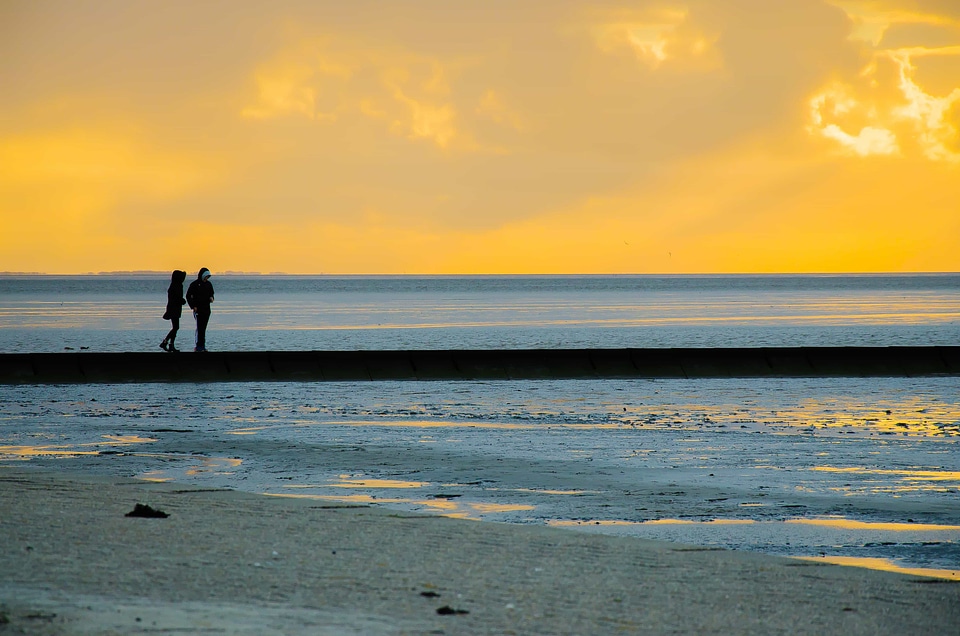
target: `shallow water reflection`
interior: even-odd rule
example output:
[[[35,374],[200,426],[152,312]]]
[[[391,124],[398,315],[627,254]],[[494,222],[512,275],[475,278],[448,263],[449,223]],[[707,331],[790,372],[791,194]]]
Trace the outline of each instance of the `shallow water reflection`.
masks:
[[[0,446],[0,461],[26,461],[32,457],[55,456],[66,457],[88,455],[99,455],[104,451],[98,450],[88,450],[100,447],[115,447],[130,446],[136,444],[158,442],[156,438],[143,437],[136,435],[102,435],[101,438],[107,441],[85,443],[73,445],[8,445]]]
[[[960,525],[925,523],[895,523],[860,520],[837,516],[829,517],[795,518],[778,521],[722,518],[699,520],[671,518],[639,521],[620,519],[555,519],[546,521],[549,526],[667,541],[682,544],[712,546],[718,548],[755,550],[796,558],[807,558],[814,549],[820,553],[815,559],[840,564],[941,578],[960,580]]]
[[[7,461],[11,460],[22,461],[28,461],[31,457],[50,456],[61,456],[66,457],[84,455],[98,455],[100,451],[83,451],[79,450],[74,447],[64,446],[51,446],[0,446],[0,461]]]
[[[829,556],[809,556],[805,557],[794,557],[803,560],[821,562],[845,566],[851,566],[899,573],[925,577],[960,581],[960,569],[954,570],[930,568],[903,567],[889,559],[861,557]]]
[[[458,518],[478,521],[486,519],[491,515],[535,510],[537,506],[528,504],[498,503],[467,501],[457,501],[458,495],[436,495],[431,498],[420,499],[412,498],[384,497],[368,494],[342,495],[278,492],[264,492],[268,496],[316,500],[348,504],[386,504],[401,505],[420,512],[430,512],[453,518]],[[290,485],[290,489],[321,488],[324,486]],[[375,487],[396,488],[413,488],[420,487],[406,485],[394,486],[388,485]],[[374,483],[382,480],[369,480]],[[337,483],[329,486],[338,487]],[[383,480],[390,484],[389,480]]]
[[[853,520],[841,517],[829,518],[813,518],[791,519],[783,522],[789,524],[801,524],[828,527],[849,530],[860,530],[894,532],[918,532],[951,531],[960,532],[960,526],[956,525],[927,524],[919,523],[899,523],[869,522]]]
[[[548,520],[547,525],[558,527],[574,527],[587,525],[600,526],[620,526],[624,527],[635,526],[678,525],[704,526],[719,525],[750,525],[758,522],[754,520],[744,519],[715,519],[703,521],[698,521],[682,519],[657,519],[642,521],[614,520]]]
[[[175,466],[168,468],[146,471],[136,477],[146,481],[161,482],[178,481],[188,477],[196,479],[229,476],[235,475],[235,469],[243,465],[243,460],[238,458],[218,457],[203,457],[173,454],[153,453],[136,453],[141,457],[150,457],[175,464]]]
[[[860,476],[864,477],[861,487],[877,493],[902,493],[926,491],[948,493],[960,490],[960,471],[946,471],[915,469],[886,469],[858,467],[815,466],[812,471]],[[855,487],[851,484],[832,488],[832,490],[844,492]]]
[[[341,481],[328,484],[327,485],[331,487],[348,488],[375,488],[402,489],[421,488],[430,484],[428,482],[406,481],[400,480],[378,479],[363,479],[353,478],[349,476],[342,476]]]

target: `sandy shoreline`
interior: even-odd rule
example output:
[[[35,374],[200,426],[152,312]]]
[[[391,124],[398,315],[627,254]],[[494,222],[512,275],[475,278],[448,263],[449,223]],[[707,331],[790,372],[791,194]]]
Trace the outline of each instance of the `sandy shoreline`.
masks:
[[[145,384],[94,386],[9,387],[0,406],[0,465],[125,479],[134,478],[198,487],[311,499],[318,505],[366,504],[400,513],[425,513],[534,526],[556,525],[583,531],[787,556],[854,559],[888,567],[942,571],[956,578],[960,571],[960,457],[957,453],[957,378],[914,380],[758,380],[743,384],[732,381],[445,383],[245,383],[181,385]]]
[[[530,633],[815,633],[819,634],[946,633],[960,624],[960,583],[882,572],[550,528],[476,522],[219,490],[186,488],[178,484],[60,474],[47,471],[2,468],[0,474],[0,619],[4,633],[55,634],[116,633],[309,633],[313,634]],[[170,513],[167,519],[125,518],[138,502]],[[437,614],[444,607],[469,613]]]

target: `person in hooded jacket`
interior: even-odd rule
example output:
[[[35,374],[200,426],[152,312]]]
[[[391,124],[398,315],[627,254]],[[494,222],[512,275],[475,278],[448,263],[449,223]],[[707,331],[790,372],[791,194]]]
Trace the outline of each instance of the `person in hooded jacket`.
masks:
[[[211,304],[214,300],[214,289],[209,280],[211,273],[207,268],[200,268],[197,279],[189,285],[186,296],[186,301],[193,311],[197,323],[195,352],[205,352],[205,334],[211,313]]]
[[[163,318],[171,321],[171,329],[159,345],[161,349],[170,352],[180,352],[175,347],[175,341],[179,328],[179,323],[182,312],[182,307],[186,302],[183,296],[183,285],[186,275],[186,271],[174,270],[171,276],[171,281],[167,291],[167,303],[165,312]]]

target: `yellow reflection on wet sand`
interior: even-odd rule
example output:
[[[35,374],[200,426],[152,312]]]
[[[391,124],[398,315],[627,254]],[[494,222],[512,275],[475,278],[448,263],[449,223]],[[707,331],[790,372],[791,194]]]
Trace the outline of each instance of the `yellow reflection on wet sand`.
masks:
[[[707,521],[698,521],[678,519],[659,519],[655,520],[639,521],[617,520],[551,520],[547,522],[548,525],[560,527],[572,527],[582,525],[607,526],[638,526],[661,525],[748,525],[756,523],[756,520],[744,519],[715,519]]]
[[[107,446],[124,446],[142,443],[155,442],[159,440],[153,438],[141,437],[137,435],[103,435],[105,442],[94,442],[79,444],[75,446],[65,445],[16,445],[0,446],[0,459],[12,459],[20,461],[27,460],[31,457],[46,456],[58,456],[65,457],[85,455],[97,455],[101,453],[96,450],[79,450],[85,448]]]
[[[330,426],[400,428],[510,430],[544,429],[544,424],[540,422],[495,422],[427,420],[338,420],[322,422],[292,422],[266,426],[247,427],[226,432],[231,435],[254,435],[261,431],[279,428]],[[549,424],[548,428],[577,430],[623,429],[626,425],[621,422],[595,423],[571,423],[558,422]]]
[[[401,489],[420,488],[429,485],[429,482],[404,481],[400,480],[376,479],[362,479],[344,478],[339,482],[327,484],[327,486],[343,488],[384,488]]]
[[[619,520],[555,520],[547,520],[547,526],[562,527],[573,527],[583,525],[614,526],[631,526],[640,525],[644,522],[639,522]]]
[[[442,512],[446,516],[451,516],[451,513],[456,513],[461,508],[462,504],[452,500],[446,499],[431,499],[419,502],[428,509]]]
[[[199,457],[160,453],[131,453],[138,457],[152,457],[161,458],[168,461],[172,460],[179,463],[176,468],[147,471],[136,477],[145,481],[158,482],[166,482],[175,480],[178,475],[184,475],[195,476],[203,474],[228,475],[235,474],[231,469],[238,467],[243,463],[243,459],[222,457]],[[180,462],[190,462],[185,468]]]
[[[794,557],[803,560],[830,563],[835,565],[850,566],[886,571],[919,576],[952,580],[960,580],[960,570],[949,570],[929,568],[907,568],[899,566],[887,559],[878,558],[831,556],[816,556],[812,557]]]
[[[910,398],[902,397],[896,400],[868,406],[861,398],[832,395],[803,400],[794,405],[779,405],[776,409],[750,408],[735,404],[706,404],[702,402],[677,403],[629,407],[627,414],[635,419],[629,426],[640,429],[662,427],[666,425],[699,429],[705,425],[709,427],[737,427],[747,425],[771,432],[790,432],[802,429],[810,432],[825,431],[842,434],[891,435],[917,437],[948,437],[960,435],[960,410],[954,400],[940,401],[922,396]]]
[[[103,435],[102,437],[111,441],[106,443],[109,445],[124,445],[140,443],[156,442],[158,440],[154,438],[141,437],[137,435]],[[84,444],[81,446],[94,445],[98,445],[94,443],[95,444]]]
[[[888,475],[893,475],[902,477],[906,481],[956,481],[960,482],[960,472],[954,471],[912,470],[878,469],[871,469],[860,467],[850,467],[844,468],[825,466],[817,466],[812,469],[816,471],[838,473],[865,474]]]
[[[960,472],[954,471],[885,469],[877,469],[858,467],[841,468],[828,466],[813,467],[813,471],[847,474],[871,475],[884,476],[882,482],[878,485],[873,485],[871,481],[863,484],[877,492],[897,493],[925,491],[948,492],[954,489],[960,489]],[[899,483],[892,483],[891,477],[899,477]],[[834,490],[844,490],[847,488],[834,488]]]
[[[394,421],[373,420],[369,421],[344,421],[330,422],[329,424],[355,427],[360,426],[368,426],[398,428],[434,428],[467,429],[514,430],[541,429],[545,426],[539,422],[479,422],[421,420],[401,421]],[[550,424],[550,428],[581,430],[615,429],[623,428],[623,423],[608,423],[604,424],[596,423],[584,424],[559,422]]]
[[[192,466],[186,470],[186,474],[192,476],[204,473],[233,474],[226,469],[239,467],[242,463],[242,460],[233,458],[202,458],[199,465]]]
[[[841,529],[856,530],[906,532],[913,531],[955,531],[960,532],[960,526],[935,524],[907,523],[890,523],[857,521],[840,517],[826,517],[822,518],[811,518],[791,519],[781,522],[787,524],[811,525]],[[748,525],[760,522],[750,519],[715,519],[707,521],[699,521],[680,519],[668,518],[644,521],[610,520],[550,520],[547,525],[560,526],[594,525],[605,526],[641,526],[664,525]]]
[[[262,493],[272,497],[277,497],[299,499],[306,499],[346,503],[361,503],[365,504],[388,503],[409,503],[410,500],[395,498],[378,498],[368,495],[348,495],[340,496],[324,495],[301,493],[269,493]]]
[[[514,488],[508,490],[515,492],[529,492],[541,494],[560,495],[579,495],[586,494],[588,491],[577,490],[562,490],[542,489],[544,490],[529,488]],[[499,490],[495,488],[491,488],[487,490]],[[594,491],[589,491],[590,492],[596,492]]]
[[[303,493],[273,492],[263,493],[275,497],[295,498],[351,504],[403,504],[421,507],[426,510],[437,512],[443,516],[472,520],[479,520],[483,514],[503,513],[535,510],[535,505],[463,502],[442,498],[431,499],[391,498],[375,497],[367,494],[345,495],[327,495]],[[298,485],[290,487],[296,488],[319,487]]]
[[[811,426],[817,428],[839,428],[900,435],[939,437],[958,434],[957,424],[960,419],[960,413],[954,403],[937,403],[921,397],[901,398],[895,402],[872,408],[865,408],[864,404],[852,397],[832,396],[828,402],[817,399],[804,400],[797,408],[778,409],[777,414],[785,423],[792,422],[800,426]]]
[[[85,451],[75,450],[65,446],[0,446],[0,459],[6,459],[27,460],[31,457],[38,456],[60,456],[99,455],[99,451]]]
[[[535,510],[535,506],[523,504],[500,504],[478,503],[460,503],[451,501],[436,500],[413,502],[431,509],[436,509],[442,511],[442,516],[459,519],[478,521],[482,520],[482,515],[487,514],[505,513]]]
[[[173,478],[168,476],[164,476],[163,471],[148,471],[137,478],[149,482],[160,483],[169,482],[173,480]]]
[[[535,509],[535,505],[521,504],[505,504],[483,503],[471,503],[467,506],[478,512],[485,513],[497,513],[523,511],[530,511]]]
[[[694,525],[747,525],[755,523],[755,520],[745,519],[715,519],[707,521],[696,521],[676,519],[659,519],[642,522],[647,525],[671,525],[675,524]]]
[[[783,522],[789,524],[811,525],[850,530],[868,530],[902,532],[935,531],[960,531],[960,526],[950,525],[912,523],[894,523],[857,521],[840,517],[828,517],[826,518],[807,518],[787,520]]]

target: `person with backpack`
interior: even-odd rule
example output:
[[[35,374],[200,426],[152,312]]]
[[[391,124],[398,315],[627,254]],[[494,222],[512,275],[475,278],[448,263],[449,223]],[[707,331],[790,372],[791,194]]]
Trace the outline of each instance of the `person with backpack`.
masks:
[[[195,352],[206,352],[205,341],[205,334],[211,313],[211,304],[214,300],[214,288],[210,282],[211,272],[206,268],[200,268],[197,279],[189,285],[186,296],[186,300],[193,312],[196,322],[196,341]]]
[[[182,312],[182,307],[186,302],[183,296],[183,285],[186,275],[186,271],[174,270],[171,276],[171,281],[167,291],[167,304],[163,319],[171,321],[171,329],[163,340],[159,345],[160,348],[169,352],[180,352],[175,347],[175,341],[179,328],[179,323]]]

